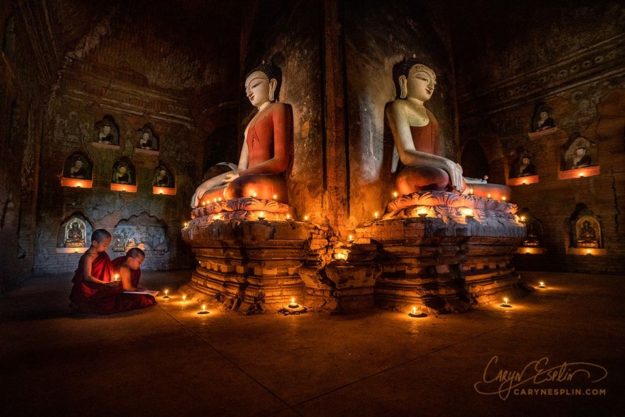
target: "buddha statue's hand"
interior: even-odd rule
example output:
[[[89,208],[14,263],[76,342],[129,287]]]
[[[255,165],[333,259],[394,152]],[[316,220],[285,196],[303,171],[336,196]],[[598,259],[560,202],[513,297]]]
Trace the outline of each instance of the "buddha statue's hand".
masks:
[[[448,174],[450,178],[450,184],[455,190],[462,191],[464,187],[463,172],[461,165],[449,159],[445,159],[443,168]]]

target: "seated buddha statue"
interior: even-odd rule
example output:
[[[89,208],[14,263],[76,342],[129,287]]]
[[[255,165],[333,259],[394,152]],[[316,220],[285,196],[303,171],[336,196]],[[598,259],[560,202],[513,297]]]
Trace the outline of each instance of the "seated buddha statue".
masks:
[[[285,175],[289,165],[293,136],[292,113],[289,105],[277,102],[280,84],[280,70],[272,65],[262,64],[246,77],[245,85],[246,95],[253,106],[258,110],[245,129],[244,140],[238,165],[235,169],[220,174],[203,182],[196,190],[192,198],[191,207],[195,208],[205,202],[212,202],[217,198],[227,200],[251,196],[267,200],[275,199],[287,203],[287,192]]]
[[[434,190],[443,191],[453,191],[486,197],[490,194],[492,198],[509,197],[510,192],[508,187],[494,184],[488,184],[481,180],[463,178],[462,166],[444,156],[444,141],[439,132],[439,124],[434,114],[423,104],[433,96],[436,85],[436,75],[432,69],[411,58],[400,63],[398,81],[400,88],[400,97],[389,104],[386,109],[386,117],[394,139],[395,149],[393,172],[396,172],[395,189],[400,195],[406,195],[418,191]]]

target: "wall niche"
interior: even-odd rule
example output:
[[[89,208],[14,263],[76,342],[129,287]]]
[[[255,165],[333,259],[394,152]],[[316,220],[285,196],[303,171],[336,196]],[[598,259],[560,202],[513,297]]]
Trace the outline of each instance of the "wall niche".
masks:
[[[146,123],[142,128],[138,130],[138,136],[135,149],[136,153],[142,153],[152,155],[159,155],[159,149],[160,141],[159,137],[155,134],[153,126],[149,123]]]
[[[540,179],[537,171],[535,157],[532,153],[524,149],[522,149],[517,152],[518,155],[511,164],[509,172],[509,177],[507,183],[510,186],[528,185],[538,183]]]
[[[119,128],[113,117],[109,115],[105,115],[102,120],[95,123],[95,130],[92,145],[98,148],[117,150],[120,149],[120,139]]]
[[[132,216],[127,219],[121,219],[114,229],[111,250],[114,252],[120,252],[119,255],[134,247],[138,247],[142,249],[146,252],[146,258],[144,262],[144,267],[156,269],[166,267],[168,260],[169,244],[167,234],[167,227],[165,222],[146,212],[142,212],[141,214]]]
[[[84,188],[92,188],[93,184],[93,164],[90,158],[83,152],[77,151],[67,157],[64,163],[61,179],[61,184],[63,187]]]
[[[579,203],[569,221],[569,242],[567,250],[567,254],[572,255],[605,255],[606,251],[603,245],[603,234],[600,220],[584,203]]]
[[[537,218],[534,215],[529,209],[523,208],[518,214],[520,221],[526,225],[526,235],[524,240],[517,250],[517,253],[527,255],[534,255],[543,254],[547,251],[543,245],[544,243],[543,237],[544,233],[544,229],[541,221]]]
[[[538,103],[535,107],[530,126],[530,131],[528,135],[530,139],[537,139],[541,137],[551,135],[559,131],[556,125],[556,122],[553,116],[553,109],[545,103]]]
[[[564,145],[561,150],[561,164],[559,174],[559,179],[568,179],[588,177],[600,174],[600,169],[597,157],[598,151],[596,143],[585,137],[578,132],[574,132],[569,139]]]
[[[93,231],[93,226],[85,216],[81,213],[75,213],[61,223],[57,236],[57,244],[56,253],[81,253],[88,249],[91,244],[91,235]]]
[[[136,170],[132,162],[126,157],[122,157],[115,162],[112,168],[110,189],[114,191],[128,192],[137,193],[137,179]]]
[[[175,177],[173,173],[164,162],[160,162],[158,166],[155,168],[153,176],[153,185],[152,189],[154,194],[161,195],[176,195],[176,184]]]

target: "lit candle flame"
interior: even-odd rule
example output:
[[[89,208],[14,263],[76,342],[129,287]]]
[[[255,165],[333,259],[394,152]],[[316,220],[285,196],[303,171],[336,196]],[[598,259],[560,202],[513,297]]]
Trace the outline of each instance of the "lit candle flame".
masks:
[[[502,196],[501,200],[502,198],[502,201],[506,202],[505,201],[507,200],[506,196]]]
[[[462,208],[461,211],[462,215],[466,217],[473,217],[474,214],[472,209],[470,208]]]
[[[286,215],[286,219],[289,220],[291,220],[291,215],[287,213]]]
[[[278,199],[278,195],[277,194],[273,194],[272,198],[274,199],[272,200],[277,200]]]
[[[164,291],[165,296],[167,296],[169,291],[170,290],[166,289]]]
[[[475,188],[471,187],[469,189],[469,195],[473,195],[474,193],[474,189]]]
[[[309,216],[307,215],[304,216],[304,221],[308,221],[309,220]]]
[[[397,198],[398,197],[398,193],[397,191],[393,191],[392,195],[393,195],[394,198]]]
[[[509,297],[505,297],[503,298],[504,304],[508,304],[509,299],[507,298]]]
[[[251,196],[255,198],[257,197],[257,193],[254,191],[252,191]]]
[[[544,281],[540,281],[539,286],[541,287],[545,287],[545,285]]]
[[[295,298],[293,297],[292,296],[290,304],[291,303],[293,306],[295,303]]]
[[[207,307],[206,304],[202,304],[201,307],[201,311],[206,311]]]
[[[264,211],[260,211],[258,215],[258,219],[261,220],[263,220],[265,217],[265,213]]]
[[[427,208],[423,207],[418,207],[417,210],[417,215],[421,217],[426,217],[428,212]]]
[[[379,213],[380,212],[376,211],[374,213],[374,218],[377,219],[379,218]]]
[[[415,306],[413,306],[412,310],[412,314],[416,315],[417,313],[417,307]]]
[[[350,234],[348,236],[348,241],[351,241],[349,242],[353,241],[353,236],[354,235]]]
[[[119,281],[120,276],[117,272],[115,275],[114,273],[114,281]]]
[[[186,301],[187,300],[187,296],[188,295],[184,294],[182,296],[182,301]]]
[[[488,199],[492,198],[491,197],[491,193],[488,193],[487,196]]]

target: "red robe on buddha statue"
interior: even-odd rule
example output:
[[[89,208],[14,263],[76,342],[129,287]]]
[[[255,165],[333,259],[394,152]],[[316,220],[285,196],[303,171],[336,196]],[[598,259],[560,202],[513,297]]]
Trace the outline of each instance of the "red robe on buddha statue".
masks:
[[[123,293],[123,285],[110,286],[102,284],[90,282],[84,279],[84,263],[88,255],[84,254],[81,258],[77,269],[72,280],[73,286],[70,295],[70,299],[73,304],[77,306],[80,311],[84,312],[102,314],[112,314],[150,306],[156,303],[155,298],[149,295]],[[91,275],[96,278],[105,282],[110,282],[114,272],[114,265],[106,252],[100,252],[92,262],[91,271]],[[140,276],[140,270],[138,272],[137,283]]]

